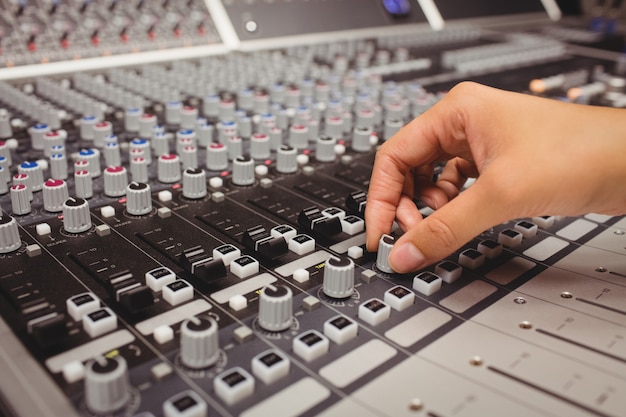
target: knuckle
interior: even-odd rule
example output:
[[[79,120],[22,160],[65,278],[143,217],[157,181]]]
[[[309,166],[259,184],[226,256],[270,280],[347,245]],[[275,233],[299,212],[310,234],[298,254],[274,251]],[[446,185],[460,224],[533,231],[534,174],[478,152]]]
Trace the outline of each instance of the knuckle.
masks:
[[[445,248],[449,250],[454,250],[460,244],[456,235],[451,227],[445,220],[435,216],[431,216],[424,221],[423,223],[426,228],[426,232],[431,236],[432,240],[436,242],[436,246],[440,248]]]

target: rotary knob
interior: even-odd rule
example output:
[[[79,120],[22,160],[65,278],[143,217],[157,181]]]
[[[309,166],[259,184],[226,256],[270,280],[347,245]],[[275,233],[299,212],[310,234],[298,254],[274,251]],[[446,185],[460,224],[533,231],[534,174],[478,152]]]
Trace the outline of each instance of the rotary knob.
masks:
[[[8,253],[17,250],[21,245],[21,241],[19,233],[18,226],[16,221],[13,217],[9,216],[4,216],[0,210],[0,253]]]
[[[204,170],[197,168],[189,168],[184,171],[183,176],[183,197],[191,199],[199,199],[204,197],[207,195],[206,180],[206,174]]]
[[[317,161],[322,162],[330,162],[334,161],[336,157],[335,150],[336,140],[334,137],[326,136],[322,136],[317,139],[316,144],[316,157]]]
[[[30,135],[31,141],[31,146],[33,149],[40,150],[44,149],[44,135],[51,130],[48,125],[41,123],[37,123],[28,130]]]
[[[87,168],[90,172],[92,178],[98,178],[101,174],[100,157],[100,151],[94,148],[92,149],[84,149],[79,152],[78,156],[78,160],[88,161],[88,168]]]
[[[172,183],[180,181],[181,177],[180,162],[180,158],[175,154],[164,154],[159,157],[158,162],[158,178],[159,182],[166,183]]]
[[[352,150],[359,152],[369,152],[372,146],[370,142],[370,138],[373,132],[370,127],[357,127],[354,131],[352,142]]]
[[[88,409],[97,414],[103,414],[112,412],[121,409],[130,400],[130,386],[127,363],[124,358],[118,355],[112,358],[98,357],[93,361],[88,363],[85,374],[85,402]]]
[[[270,284],[262,289],[259,299],[259,309],[258,322],[261,327],[267,331],[276,332],[282,331],[291,327],[293,320],[293,295],[291,289],[282,285],[272,285]]]
[[[77,197],[87,199],[93,197],[93,184],[92,180],[91,175],[88,170],[79,170],[75,172],[74,177],[75,191]]]
[[[295,148],[300,149],[306,149],[308,142],[308,135],[309,137],[308,127],[301,125],[291,125],[289,133],[289,145]]]
[[[105,162],[108,166],[117,166],[121,165],[121,156],[119,144],[115,142],[106,143],[103,151]]]
[[[42,167],[36,162],[24,162],[18,166],[18,174],[27,174],[29,178],[29,187],[32,192],[40,191],[42,189],[44,180],[43,175]]]
[[[328,297],[340,299],[350,297],[354,291],[354,263],[349,257],[342,257],[338,258],[334,257],[330,257],[326,262],[324,270],[323,285],[323,291]]]
[[[134,138],[130,143],[130,151],[137,149],[143,151],[141,156],[145,158],[148,164],[152,163],[151,156],[151,152],[150,143],[148,140],[141,138]]]
[[[44,183],[43,190],[43,196],[44,208],[46,211],[55,213],[63,211],[63,204],[69,197],[68,188],[66,182],[61,179],[49,179]]]
[[[126,168],[119,166],[110,166],[105,169],[104,176],[104,195],[111,197],[118,197],[122,196],[126,194],[126,188],[128,184],[128,179],[127,172]]]
[[[92,226],[88,202],[82,198],[77,198],[71,197],[67,199],[63,205],[63,226],[65,231],[69,233],[80,233],[89,230]]]
[[[216,321],[212,317],[204,316],[199,317],[193,317],[184,321],[181,326],[180,357],[183,364],[188,367],[195,369],[206,368],[216,363],[219,357],[219,349],[218,326]]]
[[[145,113],[141,115],[139,122],[139,134],[141,137],[148,138],[152,137],[153,133],[153,129],[157,123],[157,119],[156,115]]]
[[[67,167],[67,159],[64,153],[55,153],[50,156],[50,173],[52,178],[57,179],[63,179],[63,180],[68,178]]]
[[[233,164],[233,171],[232,180],[235,185],[242,186],[246,186],[254,184],[255,180],[254,162],[251,158],[244,156],[239,156],[234,159]]]
[[[112,126],[111,122],[107,121],[102,121],[95,124],[93,129],[94,131],[94,146],[98,147],[100,148],[104,146],[105,142],[105,138],[113,133]]]
[[[207,169],[215,171],[223,170],[228,167],[228,152],[227,147],[220,143],[211,143],[207,149],[206,158],[206,165]]]
[[[127,186],[126,193],[127,202],[126,203],[126,208],[129,214],[139,216],[150,213],[152,209],[151,190],[149,185],[145,183],[140,183],[133,181]]]
[[[148,163],[144,157],[133,157],[130,162],[130,167],[131,177],[133,181],[138,182],[148,182],[149,177],[148,168]]]
[[[14,215],[23,215],[27,214],[31,212],[30,195],[28,188],[25,184],[16,184],[11,186],[10,190],[10,194],[12,206],[12,211]]]
[[[295,173],[298,167],[297,158],[297,149],[293,147],[285,145],[283,145],[278,148],[277,152],[276,161],[276,168],[279,173],[288,174]]]
[[[376,267],[381,271],[387,273],[392,273],[393,271],[388,262],[388,258],[392,248],[395,240],[392,236],[388,235],[384,235],[380,237],[379,245],[377,255],[376,263]]]
[[[270,139],[268,135],[260,133],[255,133],[250,140],[250,154],[252,158],[257,159],[264,159],[269,158],[270,154]]]

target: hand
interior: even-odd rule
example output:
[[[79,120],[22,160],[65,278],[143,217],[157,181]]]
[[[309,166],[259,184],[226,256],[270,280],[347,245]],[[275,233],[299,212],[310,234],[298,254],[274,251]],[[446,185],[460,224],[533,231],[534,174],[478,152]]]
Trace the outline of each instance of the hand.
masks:
[[[408,124],[379,148],[373,168],[365,214],[368,251],[375,251],[382,233],[389,233],[395,219],[405,233],[396,241],[389,257],[389,263],[395,272],[406,273],[419,269],[443,258],[486,229],[510,219],[543,215],[578,215],[594,212],[616,215],[626,213],[626,110],[586,106],[503,91],[473,83],[465,82],[454,87],[440,102]],[[423,220],[413,200],[419,199],[436,211]],[[432,182],[433,166],[442,160],[447,164],[436,182]],[[459,194],[460,189],[469,177],[479,178],[467,190]]]

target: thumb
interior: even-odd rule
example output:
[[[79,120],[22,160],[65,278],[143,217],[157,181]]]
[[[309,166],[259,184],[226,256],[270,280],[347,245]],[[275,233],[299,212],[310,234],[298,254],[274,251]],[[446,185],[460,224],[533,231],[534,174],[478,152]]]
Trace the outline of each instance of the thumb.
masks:
[[[426,218],[418,222],[402,236],[397,240],[389,256],[389,263],[393,270],[399,273],[406,273],[414,271],[442,259],[485,230],[494,225],[507,220],[503,208],[498,202],[498,197],[479,179],[468,189]]]

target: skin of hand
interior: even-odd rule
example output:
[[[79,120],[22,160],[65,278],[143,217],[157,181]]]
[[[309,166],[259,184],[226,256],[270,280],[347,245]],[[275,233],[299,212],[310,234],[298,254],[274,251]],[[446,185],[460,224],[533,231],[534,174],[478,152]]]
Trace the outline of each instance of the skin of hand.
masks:
[[[368,251],[376,251],[381,234],[389,233],[395,219],[405,233],[395,242],[389,257],[390,266],[398,273],[407,273],[424,267],[445,257],[485,230],[510,219],[546,215],[574,216],[594,212],[615,215],[626,213],[626,110],[575,104],[504,91],[469,82],[463,82],[454,87],[440,102],[408,124],[381,146],[377,153],[369,188],[365,214]],[[436,211],[423,220],[413,200],[418,198]],[[444,161],[446,165],[435,184],[432,180],[434,164]],[[468,177],[478,177],[472,186],[458,194]]]

